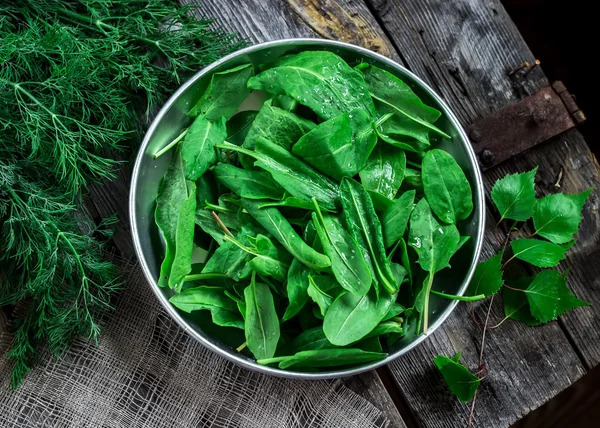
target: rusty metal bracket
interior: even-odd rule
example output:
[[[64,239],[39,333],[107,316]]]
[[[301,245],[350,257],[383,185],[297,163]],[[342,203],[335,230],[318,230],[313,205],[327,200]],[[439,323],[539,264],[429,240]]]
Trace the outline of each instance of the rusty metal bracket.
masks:
[[[527,97],[517,103],[504,108],[486,117],[467,127],[467,132],[477,155],[482,169],[486,170],[515,156],[585,121],[585,115],[578,107],[573,97],[562,82],[557,81],[550,86],[543,88],[535,94]]]

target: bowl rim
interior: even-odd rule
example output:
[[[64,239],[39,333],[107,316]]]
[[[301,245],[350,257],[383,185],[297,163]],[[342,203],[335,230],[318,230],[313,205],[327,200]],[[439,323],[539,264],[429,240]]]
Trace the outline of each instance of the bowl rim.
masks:
[[[149,142],[165,115],[180,96],[201,77],[210,73],[229,60],[255,51],[287,44],[314,45],[323,47],[351,49],[366,56],[374,57],[392,68],[399,68],[433,98],[437,101],[465,144],[468,157],[474,168],[476,187],[473,195],[480,208],[476,218],[478,235],[475,243],[474,256],[463,283],[457,294],[463,296],[474,273],[482,248],[485,231],[485,209],[484,186],[476,155],[462,126],[448,105],[431,87],[415,74],[393,60],[371,50],[345,42],[316,38],[287,38],[260,43],[236,51],[227,55],[196,73],[180,86],[166,102],[155,117],[146,132],[135,160],[130,187],[129,212],[132,237],[135,251],[143,272],[153,291],[163,307],[176,322],[190,335],[208,349],[234,363],[251,370],[279,377],[308,380],[335,379],[350,376],[369,371],[387,364],[407,353],[433,334],[452,312],[460,301],[452,300],[436,321],[430,326],[427,334],[422,334],[404,348],[389,354],[386,358],[360,367],[316,373],[289,371],[267,366],[263,366],[243,356],[238,356],[221,348],[189,326],[163,294],[150,270],[142,251],[136,216],[135,204],[142,160]]]

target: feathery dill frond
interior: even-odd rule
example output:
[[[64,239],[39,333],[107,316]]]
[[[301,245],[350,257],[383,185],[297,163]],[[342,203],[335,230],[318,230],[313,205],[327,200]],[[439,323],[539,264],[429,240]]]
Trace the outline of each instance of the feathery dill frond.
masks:
[[[30,368],[39,347],[47,344],[54,355],[59,355],[77,334],[96,341],[99,333],[98,317],[111,307],[111,297],[118,291],[120,284],[115,267],[104,258],[104,243],[110,234],[110,219],[97,226],[73,215],[81,203],[82,192],[93,182],[113,177],[116,153],[137,148],[150,114],[187,78],[224,55],[243,46],[244,42],[215,28],[212,21],[193,17],[193,8],[170,0],[18,0],[0,5],[0,230],[0,305],[14,305],[21,316],[17,321],[10,358],[15,361],[11,385],[18,386]]]

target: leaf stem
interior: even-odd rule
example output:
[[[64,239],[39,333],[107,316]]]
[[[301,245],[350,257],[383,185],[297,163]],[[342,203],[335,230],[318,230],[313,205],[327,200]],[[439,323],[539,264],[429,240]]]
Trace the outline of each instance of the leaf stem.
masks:
[[[483,359],[487,327],[495,295],[492,295],[489,306],[487,312],[484,324],[480,351],[479,358],[479,369],[482,370],[484,366],[483,363]],[[472,426],[472,421],[474,413],[476,400],[477,396],[477,391],[476,389],[473,399],[468,419],[468,427]]]
[[[422,169],[422,165],[415,162],[411,161],[407,159],[406,160],[406,164],[414,167],[420,169]]]
[[[234,210],[211,203],[205,200],[205,205],[203,209],[207,210],[216,211],[227,213],[231,213],[235,212]]]
[[[448,294],[434,290],[431,290],[431,293],[438,296],[452,300],[465,301],[476,301],[485,299],[487,297],[483,294],[482,294],[474,296],[461,296]]]
[[[183,139],[189,130],[189,128],[186,128],[172,141],[168,144],[162,149],[155,153],[153,157],[156,159],[158,158],[168,151]]]
[[[261,160],[261,157],[253,150],[249,150],[245,148],[237,146],[224,140],[224,144],[217,144],[216,143],[215,148],[228,150],[236,151],[240,153],[245,154],[254,158],[254,159]]]
[[[234,236],[224,223],[221,220],[218,216],[215,211],[211,211],[211,214],[219,226],[224,232],[227,237],[234,238]]]
[[[515,260],[516,255],[511,256],[501,267],[502,272],[503,271],[510,261],[511,262],[514,258]]]
[[[429,308],[429,297],[431,290],[434,275],[431,271],[428,276],[429,280],[426,286],[424,301],[423,316],[423,334],[427,334],[429,318],[428,316]]]
[[[258,360],[256,361],[258,364],[265,365],[280,362],[289,357],[287,356],[282,356],[280,357],[276,357]]]
[[[238,348],[237,346],[236,350],[237,352],[241,352],[243,349],[247,347],[247,342],[242,343]]]
[[[184,281],[188,282],[201,280],[204,279],[214,279],[227,278],[227,274],[217,273],[202,273],[198,274],[194,274],[184,276]]]
[[[393,113],[387,113],[375,121],[374,124],[375,129],[376,129],[384,123],[390,118],[393,116]]]

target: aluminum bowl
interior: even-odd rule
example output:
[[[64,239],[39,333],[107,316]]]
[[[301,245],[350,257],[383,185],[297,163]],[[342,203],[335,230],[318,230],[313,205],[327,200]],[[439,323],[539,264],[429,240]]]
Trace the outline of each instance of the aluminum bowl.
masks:
[[[388,357],[383,360],[358,367],[314,373],[281,370],[276,368],[258,365],[254,360],[236,352],[234,348],[245,340],[241,330],[220,328],[212,325],[209,311],[199,311],[189,314],[179,311],[167,301],[173,295],[171,290],[158,287],[156,282],[164,253],[164,245],[158,229],[154,222],[155,200],[159,185],[172,155],[168,153],[156,160],[152,155],[175,138],[191,122],[186,114],[195,101],[200,97],[207,86],[213,73],[251,62],[256,66],[274,60],[283,55],[308,50],[326,50],[336,53],[352,65],[364,61],[389,71],[411,86],[414,91],[428,105],[435,107],[444,114],[435,124],[451,136],[452,140],[435,140],[433,144],[451,153],[465,172],[473,190],[474,210],[470,218],[462,222],[459,229],[462,234],[472,237],[452,260],[452,270],[445,269],[435,276],[434,288],[447,293],[463,294],[473,274],[481,249],[484,232],[484,189],[476,158],[465,133],[455,116],[445,102],[427,85],[418,77],[390,59],[366,49],[345,43],[318,39],[290,39],[264,43],[243,49],[227,56],[200,71],[178,89],[159,112],[146,134],[134,166],[130,197],[130,211],[133,240],[141,266],[150,286],[165,309],[190,335],[217,354],[246,368],[267,374],[289,378],[308,379],[337,378],[357,374],[386,364],[406,353],[426,339],[425,335],[416,336],[410,332],[388,351]],[[458,302],[431,296],[430,304],[430,324],[428,335],[432,334],[450,314]],[[240,109],[248,109],[249,104],[245,102]]]

